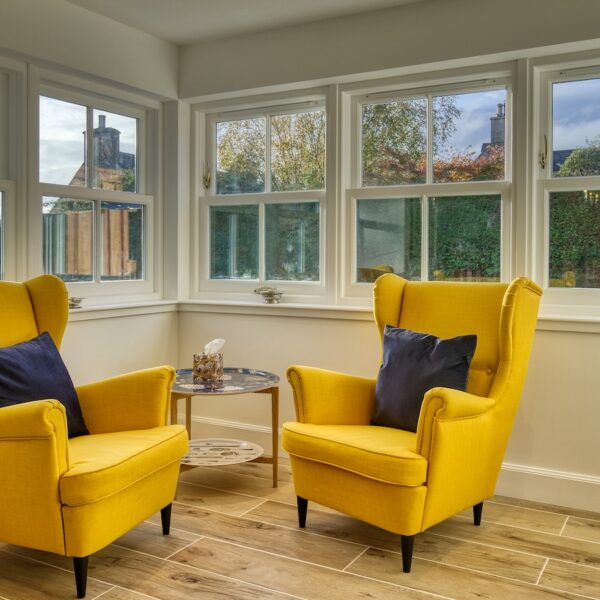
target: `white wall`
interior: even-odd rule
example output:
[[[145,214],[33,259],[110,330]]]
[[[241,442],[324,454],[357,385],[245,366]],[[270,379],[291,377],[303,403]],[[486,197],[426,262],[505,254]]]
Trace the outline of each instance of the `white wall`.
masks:
[[[505,467],[500,478],[498,491],[507,495],[567,506],[572,506],[597,511],[600,506],[600,368],[600,333],[595,333],[537,330],[527,379],[513,433],[505,458]]]
[[[181,49],[179,92],[182,99],[298,82],[334,79],[352,75],[458,59],[489,55],[598,38],[597,24],[600,20],[600,4],[595,0],[431,0],[404,6],[249,35],[186,46]]]
[[[501,494],[596,511],[600,505],[600,443],[598,433],[600,418],[598,358],[600,354],[600,334],[592,334],[541,330],[537,332],[527,381],[497,490]],[[190,367],[192,354],[214,337],[224,337],[227,341],[224,354],[224,366],[246,366],[273,372],[281,376],[280,407],[281,422],[294,419],[293,400],[290,387],[285,378],[285,371],[290,364],[305,364],[376,378],[380,355],[379,339],[374,322],[315,318],[224,314],[182,311],[179,317],[179,367]],[[193,399],[193,435],[200,437],[213,436],[242,437],[269,449],[270,410],[267,397],[248,395]]]
[[[177,361],[177,313],[173,310],[166,312],[121,316],[112,316],[90,319],[84,313],[71,315],[61,347],[61,354],[75,384],[83,384],[135,370],[166,364],[176,365]]]
[[[163,41],[62,0],[1,0],[0,5],[0,47],[24,56],[66,67],[164,97],[173,98],[177,97],[177,79],[178,57],[176,47]]]

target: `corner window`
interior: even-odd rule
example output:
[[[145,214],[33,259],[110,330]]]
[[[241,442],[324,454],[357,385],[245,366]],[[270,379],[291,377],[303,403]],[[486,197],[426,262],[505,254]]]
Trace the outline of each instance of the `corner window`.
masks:
[[[291,108],[281,107],[254,112],[210,115],[207,120],[207,174],[203,180],[208,187],[206,195],[200,198],[201,221],[205,223],[203,245],[208,260],[200,266],[200,290],[251,291],[263,282],[272,285],[286,284],[293,294],[321,294],[324,286],[322,279],[323,254],[322,250],[323,204],[325,197],[326,116],[323,103],[313,102]]]
[[[600,290],[600,67],[596,69],[574,69],[547,73],[542,76],[540,150],[538,157],[539,181],[539,207],[543,210],[545,227],[541,237],[545,242],[545,251],[539,254],[545,258],[543,265],[537,263],[546,287],[560,293],[572,288],[571,299],[575,290]],[[560,300],[555,300],[564,302],[567,297],[563,295]]]
[[[20,142],[25,131],[25,121],[22,116],[20,106],[25,103],[25,67],[19,63],[0,57],[0,279],[17,279],[18,254],[23,255],[24,246],[19,243],[24,236],[17,236],[17,181],[22,165],[22,155],[19,151],[22,146]]]
[[[87,287],[78,289],[75,294],[109,295],[137,291],[144,293],[152,290],[151,264],[152,240],[150,236],[154,197],[147,194],[148,182],[144,179],[146,149],[143,142],[147,126],[146,109],[102,100],[84,94],[41,85],[39,99],[39,158],[38,177],[42,209],[42,262],[44,272],[55,274],[70,284]],[[135,287],[104,287],[110,282],[128,282]]]

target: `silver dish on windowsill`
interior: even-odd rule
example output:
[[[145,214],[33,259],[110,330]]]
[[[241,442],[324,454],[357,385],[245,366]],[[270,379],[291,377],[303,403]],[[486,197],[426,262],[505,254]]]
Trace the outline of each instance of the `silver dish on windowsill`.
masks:
[[[255,293],[260,294],[263,298],[265,303],[270,304],[280,303],[283,292],[274,287],[267,286],[263,286],[258,288],[254,290]]]
[[[68,300],[68,308],[71,309],[76,309],[81,308],[81,304],[84,298],[80,297],[69,297]]]

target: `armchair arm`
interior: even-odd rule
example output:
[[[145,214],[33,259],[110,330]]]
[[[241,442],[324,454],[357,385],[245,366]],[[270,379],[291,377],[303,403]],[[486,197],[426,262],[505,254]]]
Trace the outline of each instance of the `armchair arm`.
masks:
[[[486,413],[496,405],[495,400],[486,397],[482,397],[459,390],[437,387],[428,391],[425,395],[421,409],[417,429],[417,452],[429,459],[433,440],[433,433],[435,421],[441,422],[450,421],[460,421],[466,419],[475,419]],[[477,428],[477,420],[473,426]]]
[[[321,424],[343,424],[362,425],[369,424],[373,411],[375,391],[375,380],[311,367],[293,365],[287,371],[287,377],[293,389],[297,421],[306,423]]]
[[[85,421],[91,433],[101,433],[152,428],[166,424],[167,414],[171,387],[175,379],[175,370],[169,366],[162,366],[128,373],[97,382],[79,386],[76,388]]]
[[[64,540],[59,489],[59,479],[69,466],[68,455],[66,414],[63,405],[56,400],[39,400],[0,408],[0,506],[0,539],[5,542],[56,552],[64,553]]]
[[[448,388],[433,388],[425,395],[417,428],[417,452],[428,460],[427,485],[427,495],[422,526],[423,530],[470,506],[474,505],[492,496],[504,453],[504,437],[498,434],[499,420],[495,400]]]

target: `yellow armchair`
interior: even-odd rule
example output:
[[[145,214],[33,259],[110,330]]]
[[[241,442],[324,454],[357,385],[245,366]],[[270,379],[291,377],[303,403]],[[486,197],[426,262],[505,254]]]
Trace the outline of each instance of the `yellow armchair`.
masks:
[[[493,495],[525,377],[536,324],[541,288],[526,278],[518,278],[510,284],[492,283],[410,282],[391,273],[377,279],[374,286],[374,315],[381,337],[386,324],[433,334],[443,339],[472,333],[477,335],[477,348],[470,367],[467,392],[442,387],[429,390],[424,397],[416,432],[371,425],[375,396],[376,381],[311,367],[293,366],[288,369],[288,379],[293,389],[297,421],[283,424],[283,448],[289,453],[298,504],[299,527],[305,528],[308,500],[314,501],[400,535],[404,572],[410,572],[414,535],[469,507],[473,506],[475,526],[480,524],[483,502]]]
[[[0,541],[73,557],[78,598],[85,597],[89,555],[104,547],[160,509],[163,534],[169,534],[171,503],[175,495],[180,460],[187,450],[188,440],[185,428],[179,425],[166,425],[170,390],[175,374],[172,367],[164,366],[127,374],[76,388],[89,435],[68,439],[65,408],[55,399],[41,400],[0,408],[0,506]],[[23,283],[0,282],[0,346],[4,347],[28,340],[47,330],[59,348],[68,317],[66,286],[60,279],[50,275],[44,275]]]

